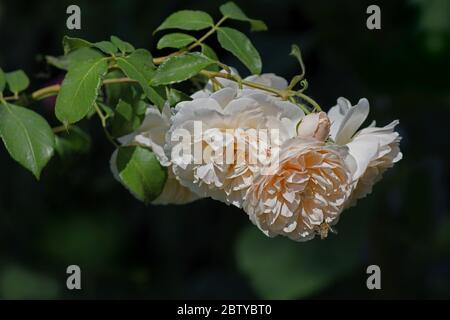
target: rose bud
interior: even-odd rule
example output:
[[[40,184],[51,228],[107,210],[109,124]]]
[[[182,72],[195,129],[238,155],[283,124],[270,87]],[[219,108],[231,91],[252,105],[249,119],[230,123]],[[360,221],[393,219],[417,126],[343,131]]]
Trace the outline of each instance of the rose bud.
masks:
[[[330,120],[325,112],[320,112],[318,113],[313,113],[308,115],[303,118],[298,128],[297,133],[299,137],[307,139],[312,138],[321,141],[325,141],[329,135],[330,131]]]

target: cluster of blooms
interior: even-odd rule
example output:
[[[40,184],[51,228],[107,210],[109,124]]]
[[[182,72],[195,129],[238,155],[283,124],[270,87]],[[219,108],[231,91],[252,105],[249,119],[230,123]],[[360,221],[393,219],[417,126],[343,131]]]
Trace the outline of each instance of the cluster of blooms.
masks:
[[[255,225],[268,236],[283,235],[297,241],[311,240],[317,234],[324,238],[332,226],[336,224],[342,211],[371,192],[372,187],[381,177],[384,172],[403,157],[398,146],[401,138],[394,130],[399,121],[394,121],[386,126],[378,128],[374,122],[366,128],[359,129],[369,114],[369,102],[362,98],[354,107],[346,98],[339,98],[336,105],[327,112],[319,112],[306,115],[297,105],[264,91],[247,87],[240,87],[233,81],[220,79],[221,88],[214,91],[210,82],[204,89],[192,95],[192,100],[178,103],[172,110],[167,104],[161,112],[155,107],[150,106],[142,125],[136,132],[121,139],[122,144],[137,144],[151,148],[162,165],[168,168],[168,178],[163,191],[153,204],[184,204],[206,196],[243,209]],[[211,134],[197,136],[188,147],[213,150],[201,161],[186,161],[186,157],[174,152],[178,143],[172,137],[179,129],[194,134],[196,121]],[[272,74],[263,74],[245,79],[281,90],[287,88],[287,80]],[[250,140],[243,132],[249,129],[276,129],[278,133],[276,143],[260,136]],[[249,161],[249,156],[261,157],[261,145],[264,155],[276,155],[277,163],[267,173],[260,161]],[[237,154],[243,147],[248,151],[245,157],[236,156],[231,163],[222,161],[225,149]],[[111,166],[115,172],[114,159]]]

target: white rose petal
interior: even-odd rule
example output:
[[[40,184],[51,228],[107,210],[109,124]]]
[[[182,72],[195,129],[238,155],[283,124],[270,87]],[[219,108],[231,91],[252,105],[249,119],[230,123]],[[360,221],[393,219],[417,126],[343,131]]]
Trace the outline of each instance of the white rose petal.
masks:
[[[399,122],[396,120],[384,127],[376,127],[374,122],[368,127],[357,131],[366,119],[369,113],[369,104],[367,99],[361,99],[356,106],[352,106],[350,102],[344,98],[339,98],[336,106],[332,107],[328,113],[331,123],[331,137],[337,144],[346,145],[349,149],[349,153],[356,159],[357,168],[354,173],[353,178],[355,182],[354,190],[352,196],[347,205],[350,206],[356,203],[356,200],[365,196],[371,192],[373,185],[381,179],[383,173],[397,162],[403,158],[399,146],[401,139],[400,135],[393,130]]]

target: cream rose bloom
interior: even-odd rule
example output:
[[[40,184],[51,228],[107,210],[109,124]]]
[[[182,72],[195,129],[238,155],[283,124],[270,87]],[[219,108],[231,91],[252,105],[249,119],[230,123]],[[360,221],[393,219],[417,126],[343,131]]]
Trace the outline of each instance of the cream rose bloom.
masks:
[[[248,214],[252,222],[256,225],[267,235],[271,237],[279,235],[283,235],[297,241],[306,241],[312,239],[317,234],[325,238],[330,227],[336,223],[352,190],[352,177],[355,166],[353,158],[349,155],[346,147],[325,144],[316,140],[307,140],[297,137],[285,142],[281,147],[280,162],[278,169],[273,175],[258,176],[248,191],[243,207]]]
[[[173,171],[179,182],[201,196],[208,197],[230,204],[241,207],[248,188],[252,185],[254,177],[260,172],[263,163],[267,162],[274,153],[272,147],[277,146],[288,139],[296,136],[296,126],[304,115],[300,108],[296,105],[260,91],[246,88],[240,89],[227,82],[221,82],[225,87],[213,93],[207,88],[193,95],[193,100],[179,103],[176,108],[176,112],[172,119],[172,125],[167,139],[166,153],[172,157]],[[180,142],[175,136],[183,130],[193,137],[188,143],[188,149],[194,153],[196,146],[201,150],[201,159],[186,158],[175,151]],[[259,78],[280,82],[282,78],[271,75],[263,75]],[[249,138],[249,129],[257,133],[266,131],[267,135],[256,134],[253,139]],[[201,124],[201,130],[203,134],[195,136],[195,125]],[[227,162],[226,158],[231,149],[232,163]],[[276,129],[275,137],[271,135],[271,129]]]
[[[150,105],[147,110],[145,117],[140,127],[134,132],[119,139],[119,142],[124,145],[138,145],[150,148],[163,167],[167,167],[168,173],[167,179],[161,194],[155,200],[150,203],[155,204],[185,204],[196,200],[200,197],[187,188],[182,186],[176,179],[172,171],[172,165],[170,160],[164,152],[165,138],[170,126],[171,108],[167,103],[160,112],[157,107]],[[112,155],[110,162],[111,169],[115,178],[120,181],[118,173],[116,161],[117,157],[117,150]]]
[[[339,98],[336,105],[329,110],[328,115],[331,121],[331,137],[338,145],[347,145],[350,154],[356,159],[357,167],[353,177],[356,185],[348,205],[349,206],[353,205],[357,200],[371,193],[373,185],[381,179],[383,173],[389,168],[402,159],[402,154],[400,151],[399,145],[401,138],[399,134],[393,130],[400,121],[396,120],[383,127],[376,127],[374,122],[368,127],[358,131],[360,127],[366,119],[369,113],[369,103],[367,99],[361,99],[354,107],[346,98]]]

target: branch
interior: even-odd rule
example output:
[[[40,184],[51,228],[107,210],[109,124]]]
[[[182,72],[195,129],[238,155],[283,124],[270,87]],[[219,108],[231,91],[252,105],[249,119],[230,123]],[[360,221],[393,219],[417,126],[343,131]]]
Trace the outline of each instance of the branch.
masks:
[[[202,44],[210,35],[214,34],[215,31],[217,31],[218,27],[228,18],[225,16],[218,21],[216,25],[215,25],[204,35],[198,40],[188,47],[187,50],[189,51]]]
[[[55,85],[54,85],[42,88],[35,91],[31,94],[32,99],[37,101],[40,100],[45,99],[45,98],[57,95],[60,91],[61,85],[57,84]],[[125,77],[120,78],[108,79],[107,79],[102,82],[102,85],[120,83],[133,83],[137,82],[136,80]],[[19,98],[14,96],[10,96],[9,97],[5,97],[3,98],[7,101],[16,100]]]

